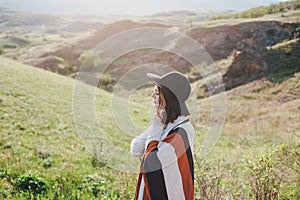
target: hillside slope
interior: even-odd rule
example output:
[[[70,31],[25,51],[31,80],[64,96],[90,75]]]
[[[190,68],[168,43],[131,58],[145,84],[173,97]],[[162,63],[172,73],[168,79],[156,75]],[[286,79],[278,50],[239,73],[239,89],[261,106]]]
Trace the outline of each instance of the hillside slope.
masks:
[[[45,173],[40,162],[35,162],[38,156],[37,152],[45,150],[58,159],[54,159],[53,167],[58,169],[62,167],[60,164],[76,162],[89,157],[83,147],[76,133],[72,117],[72,93],[73,81],[69,79],[47,71],[44,71],[9,60],[1,58],[0,62],[1,74],[1,92],[0,111],[1,121],[0,125],[1,135],[1,154],[5,164],[0,167],[9,166],[21,171],[27,171],[31,169],[33,173]],[[8,152],[4,151],[7,147]]]
[[[224,25],[212,27],[204,27],[198,26],[186,28],[182,28],[181,31],[189,36],[200,44],[216,62],[222,61],[229,63],[233,56],[232,66],[227,68],[222,66],[219,66],[225,70],[229,70],[224,78],[226,83],[226,89],[230,89],[269,74],[274,72],[268,69],[277,69],[276,62],[272,62],[271,58],[276,56],[273,50],[267,50],[268,47],[276,45],[286,41],[293,40],[299,38],[299,23],[282,23],[278,21],[254,21],[252,22],[243,22],[233,25]],[[144,24],[126,20],[109,24],[84,38],[70,43],[64,46],[58,45],[53,48],[49,48],[43,52],[43,48],[36,48],[37,53],[31,52],[30,59],[23,61],[38,67],[65,75],[76,76],[76,73],[84,58],[96,45],[115,34],[132,29],[146,27],[156,27],[173,28],[169,26],[158,24]],[[173,53],[160,50],[147,49],[130,52],[117,58],[107,71],[113,79],[117,79],[134,67],[140,65],[147,63],[158,63],[170,66],[181,71],[189,71],[190,64],[183,58]],[[285,56],[285,51],[282,49],[277,52],[278,56]],[[295,48],[291,47],[297,55],[298,44],[296,41]],[[266,56],[267,52],[272,52],[273,56]],[[295,71],[299,70],[295,65]],[[286,61],[290,58],[285,57]]]
[[[67,196],[71,199],[77,198],[88,199],[94,198],[109,199],[132,199],[135,185],[136,177],[130,173],[125,174],[106,167],[102,160],[97,160],[89,153],[77,134],[72,114],[72,97],[74,80],[66,77],[6,59],[0,57],[0,161],[0,198],[11,199],[27,199],[39,194],[44,198],[63,198]],[[251,199],[251,190],[249,189],[248,176],[249,171],[245,171],[245,164],[244,159],[253,159],[273,146],[287,145],[286,149],[288,153],[295,151],[297,153],[299,146],[300,129],[299,125],[300,73],[295,73],[294,77],[288,79],[280,83],[274,83],[267,80],[255,81],[227,92],[227,114],[224,129],[218,142],[208,157],[208,162],[221,169],[207,168],[203,172],[203,166],[196,166],[195,178],[204,178],[203,173],[214,178],[219,171],[223,176],[219,186],[212,185],[212,188],[217,187],[223,188],[220,194],[227,198],[234,198],[228,191],[238,190]],[[104,125],[100,126],[107,131],[109,139],[115,144],[128,149],[131,138],[122,134],[115,123],[110,101],[111,94],[102,90],[96,90],[96,106],[97,116]],[[202,113],[199,117],[199,124],[195,124],[196,131],[195,144],[195,153],[200,148],[211,119],[210,107],[211,98],[197,99]],[[145,114],[152,102],[149,98],[150,88],[138,91],[132,97],[136,103],[131,107],[134,120],[141,124],[148,124],[149,120]],[[297,173],[289,168],[279,168],[284,176],[283,184],[280,188],[281,194],[289,198],[297,196]],[[27,179],[32,179],[38,183],[45,184],[46,189],[39,185],[33,185],[42,190],[42,194],[27,187],[31,184]],[[287,166],[294,166],[296,170],[299,163],[296,159],[289,162],[285,161]],[[201,186],[195,185],[195,196],[199,198],[201,194]],[[291,191],[296,193],[285,193]]]
[[[30,183],[26,182],[26,178],[32,178],[38,182],[45,183],[47,187],[47,198],[53,199],[58,197],[62,198],[67,196],[74,198],[79,196],[84,199],[89,199],[95,197],[89,188],[94,184],[100,184],[95,187],[101,188],[101,195],[97,193],[101,197],[110,199],[114,196],[129,195],[133,189],[129,189],[124,195],[124,188],[116,185],[124,185],[119,182],[124,181],[123,177],[114,176],[117,172],[105,167],[100,161],[96,160],[84,145],[82,140],[78,136],[73,119],[72,108],[72,97],[74,80],[54,73],[29,66],[4,58],[0,58],[0,170],[0,199],[28,199],[31,195],[35,195],[39,191],[29,190]],[[111,133],[110,137],[115,143],[128,148],[130,143],[130,138],[120,134],[120,130],[113,124],[112,114],[109,110],[111,94],[99,89],[96,95],[96,108],[99,115],[106,113],[106,117],[100,121],[111,126],[104,126],[105,130]],[[82,190],[77,189],[78,185],[82,185]],[[21,181],[23,186],[18,185]],[[36,185],[30,187],[41,187]],[[126,200],[126,196],[121,197]]]

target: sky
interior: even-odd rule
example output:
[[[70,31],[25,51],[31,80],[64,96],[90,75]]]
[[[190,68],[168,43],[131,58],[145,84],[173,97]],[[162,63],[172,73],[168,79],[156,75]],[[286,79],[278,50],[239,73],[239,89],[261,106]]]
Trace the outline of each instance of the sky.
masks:
[[[147,15],[159,12],[173,10],[233,10],[240,11],[259,6],[274,4],[285,0],[0,0],[0,5],[5,6],[9,6],[20,10],[38,13],[47,13],[70,14],[82,14],[111,15]]]

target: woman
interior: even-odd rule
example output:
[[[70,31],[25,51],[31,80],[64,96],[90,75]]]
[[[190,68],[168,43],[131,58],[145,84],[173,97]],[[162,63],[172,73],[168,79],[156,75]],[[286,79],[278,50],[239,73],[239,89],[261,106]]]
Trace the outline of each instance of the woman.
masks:
[[[191,90],[190,84],[185,76],[178,72],[170,72],[161,77],[150,73],[147,74],[148,79],[154,84],[154,91],[152,95],[157,112],[154,117],[151,126],[144,132],[132,140],[131,145],[131,154],[136,157],[140,157],[141,163],[140,172],[136,189],[135,200],[162,200],[166,199],[173,200],[190,200],[194,199],[194,171],[193,154],[194,130],[188,118],[189,112],[185,102],[189,95]]]

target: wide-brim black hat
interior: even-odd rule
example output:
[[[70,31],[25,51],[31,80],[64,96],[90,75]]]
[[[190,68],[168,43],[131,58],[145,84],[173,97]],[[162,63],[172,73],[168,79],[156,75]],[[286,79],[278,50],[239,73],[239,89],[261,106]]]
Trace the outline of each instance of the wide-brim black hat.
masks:
[[[181,111],[181,114],[186,115],[190,115],[190,113],[185,102],[189,96],[191,91],[191,87],[190,83],[186,77],[182,74],[176,71],[172,71],[162,76],[159,76],[155,74],[151,73],[147,73],[147,76],[150,81],[160,87],[165,87],[171,91],[177,98],[179,102]]]

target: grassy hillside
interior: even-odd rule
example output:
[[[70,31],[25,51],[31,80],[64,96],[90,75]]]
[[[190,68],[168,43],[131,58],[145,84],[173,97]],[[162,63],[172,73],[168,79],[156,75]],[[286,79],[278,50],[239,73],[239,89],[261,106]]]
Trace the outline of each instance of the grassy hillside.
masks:
[[[248,22],[267,21],[278,21],[286,23],[299,23],[300,9],[297,10],[291,11],[290,11],[283,13],[285,14],[280,13],[270,14],[260,17],[254,18],[224,18],[220,17],[219,19],[203,21],[204,22],[194,23],[195,26],[202,27],[214,27],[228,25],[236,25],[242,23]]]
[[[72,113],[72,96],[74,80],[3,58],[0,58],[0,169],[0,199],[31,199],[35,198],[54,199],[132,199],[135,188],[136,174],[120,172],[106,166],[100,160],[96,160],[79,139],[74,125]],[[300,114],[300,72],[279,83],[263,80],[259,80],[237,88],[227,92],[227,114],[224,129],[218,142],[212,152],[204,159],[199,159],[195,154],[195,199],[298,199],[300,195],[300,162],[299,158],[300,150]],[[124,136],[117,127],[111,112],[110,102],[111,94],[101,90],[96,91],[96,109],[98,118],[102,120],[105,130],[113,142],[124,148],[129,148],[130,137]],[[142,126],[150,123],[146,115],[152,102],[149,98],[150,88],[138,91],[132,95],[129,109],[134,121]],[[198,100],[201,110],[195,141],[195,152],[200,148],[211,119],[210,106],[210,98]]]
[[[290,11],[292,11],[300,9],[300,1],[298,0],[290,0],[292,1],[281,2],[277,4],[273,4],[269,6],[264,6],[253,8],[250,9],[245,11],[230,15],[225,15],[213,17],[209,20],[227,19],[234,18],[255,18],[264,16],[270,14],[274,14],[281,13],[283,17],[284,15],[284,13]]]
[[[119,173],[101,165],[84,146],[78,136],[74,125],[72,113],[72,104],[73,80],[62,76],[28,66],[9,60],[1,58],[0,63],[1,74],[0,79],[1,88],[0,93],[0,187],[0,199],[26,199],[39,193],[43,193],[43,197],[51,199],[90,199],[96,196],[101,199],[128,199],[134,190],[132,184],[128,185],[125,181],[134,179],[124,174]],[[99,113],[109,105],[110,94],[99,90],[98,96],[103,97],[97,106]],[[107,123],[112,124],[112,116],[107,116]],[[111,132],[119,132],[113,127],[109,127]],[[128,146],[130,141],[125,141]],[[36,189],[29,189],[29,186]],[[119,137],[115,136],[115,141]]]
[[[168,11],[157,13],[152,15],[144,16],[133,18],[133,20],[144,22],[148,22],[166,24],[171,25],[169,24],[176,25],[183,25],[192,26],[194,22],[204,21],[212,17],[222,15],[228,15],[234,13],[234,11],[228,10],[222,10],[224,11],[216,10],[192,10],[194,11],[186,10],[179,10],[177,11]]]

